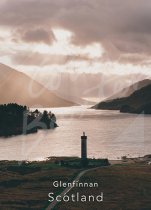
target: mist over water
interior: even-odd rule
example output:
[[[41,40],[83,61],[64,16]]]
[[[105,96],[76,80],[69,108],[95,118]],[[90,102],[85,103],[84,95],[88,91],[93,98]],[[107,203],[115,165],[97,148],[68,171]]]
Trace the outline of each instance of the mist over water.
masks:
[[[38,131],[38,133],[25,136],[16,136],[9,138],[0,138],[0,160],[41,160],[51,156],[80,156],[81,150],[80,151],[81,142],[80,137],[84,130],[88,138],[88,157],[103,158],[116,159],[120,158],[125,155],[130,157],[141,156],[151,153],[151,139],[150,141],[151,131],[150,127],[151,121],[151,116],[138,115],[128,114],[119,113],[118,111],[111,111],[97,110],[87,109],[87,107],[81,106],[82,107],[60,108],[46,109],[52,111],[56,114],[57,120],[59,127],[53,130],[42,130]],[[44,109],[40,109],[41,111]]]

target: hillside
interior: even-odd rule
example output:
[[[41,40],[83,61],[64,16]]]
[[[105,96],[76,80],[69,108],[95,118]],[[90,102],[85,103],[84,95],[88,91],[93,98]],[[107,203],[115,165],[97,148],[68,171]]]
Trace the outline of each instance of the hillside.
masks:
[[[109,101],[102,102],[94,106],[93,108],[98,109],[116,110],[121,110],[119,111],[123,112],[140,113],[146,110],[146,109],[148,110],[147,112],[149,113],[151,101],[151,84],[144,87],[139,90],[135,91],[134,93],[127,97],[116,99]]]
[[[133,84],[128,87],[127,87],[123,89],[117,93],[113,95],[112,96],[107,98],[106,101],[108,100],[112,100],[118,98],[127,97],[129,96],[134,92],[150,84],[151,84],[151,80],[150,79],[146,79],[141,81],[140,81]]]
[[[26,75],[7,66],[2,64],[0,64],[0,104],[16,103],[21,105],[25,105],[31,107],[62,107],[71,106],[75,105],[75,104],[69,101],[63,99],[57,96],[42,85]]]

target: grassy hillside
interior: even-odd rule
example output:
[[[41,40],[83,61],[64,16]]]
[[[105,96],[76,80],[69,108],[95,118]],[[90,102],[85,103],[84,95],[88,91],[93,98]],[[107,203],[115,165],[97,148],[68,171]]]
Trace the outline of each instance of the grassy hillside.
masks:
[[[55,210],[93,210],[91,209],[98,210],[102,209],[105,210],[151,210],[151,204],[151,167],[144,162],[140,162],[136,163],[125,163],[121,165],[120,164],[107,167],[101,167],[85,174],[80,180],[80,182],[94,183],[98,183],[99,187],[97,188],[89,188],[75,187],[66,195],[76,194],[78,192],[82,195],[97,195],[103,192],[104,194],[104,201],[100,203],[96,202],[89,202],[85,203],[79,202],[60,202],[55,208]],[[80,169],[75,169],[71,167],[60,166],[59,164],[55,164],[56,161],[62,160],[68,160],[71,158],[65,158],[62,157],[58,158],[53,158],[47,161],[26,163],[19,163],[15,161],[0,161],[0,209],[3,210],[41,210],[46,208],[50,204],[48,201],[48,192],[54,192],[57,196],[63,191],[63,187],[55,188],[52,184],[54,181],[71,182],[78,173]]]
[[[85,195],[87,196],[92,195],[96,196],[103,192],[104,194],[104,201],[100,203],[95,201],[96,202],[70,202],[66,203],[64,202],[56,207],[56,210],[84,210],[82,209],[91,210],[93,209],[98,210],[151,210],[151,177],[150,175],[151,171],[151,167],[143,165],[139,165],[135,164],[136,165],[126,165],[121,166],[119,165],[106,168],[101,168],[94,171],[90,172],[82,177],[81,182],[87,182],[98,183],[100,187],[98,188],[75,188],[67,195],[76,194],[77,190],[81,195]]]

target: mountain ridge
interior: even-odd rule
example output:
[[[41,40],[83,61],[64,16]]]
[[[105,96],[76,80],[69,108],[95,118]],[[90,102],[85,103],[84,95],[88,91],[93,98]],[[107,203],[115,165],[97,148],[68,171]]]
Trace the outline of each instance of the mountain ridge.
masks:
[[[14,69],[1,63],[0,64],[0,104],[17,103],[21,105],[26,105],[30,107],[43,107],[47,108],[48,107],[59,107],[74,106],[75,104],[76,103],[71,102],[60,97],[59,97],[51,91],[50,91],[41,84],[38,82],[34,80],[25,74]]]
[[[99,103],[98,103],[91,108],[98,109],[114,110],[118,110],[122,107],[121,106],[125,105],[128,98],[129,97],[138,91],[139,91],[144,88],[151,85],[151,80],[143,80],[141,81],[140,81],[128,87],[128,89],[134,86],[136,86],[137,83],[138,87],[138,90],[134,90],[129,96],[121,97],[122,98],[108,99],[103,101]]]
[[[92,108],[96,109],[113,110],[120,110],[122,106],[126,105],[134,108],[135,109],[142,105],[146,105],[142,103],[144,102],[143,101],[142,98],[146,98],[146,93],[147,95],[146,103],[147,103],[151,100],[151,96],[148,93],[148,88],[149,90],[151,86],[151,81],[149,80],[142,80],[141,82],[140,80],[140,85],[138,87],[144,86],[143,87],[135,91],[130,95],[126,97],[117,98],[110,100],[106,100],[99,103],[92,107]],[[147,82],[145,86],[141,84],[144,84],[144,81],[148,81]],[[137,83],[133,84],[136,85],[136,84]],[[150,84],[148,84],[149,82]],[[143,95],[142,93],[143,91]]]
[[[150,84],[151,84],[151,80],[149,79],[146,79],[136,82],[133,84],[127,87],[122,89],[122,90],[115,94],[110,97],[109,96],[106,100],[105,98],[105,101],[110,100],[112,100],[118,98],[126,97],[130,96],[133,92],[138,90]]]

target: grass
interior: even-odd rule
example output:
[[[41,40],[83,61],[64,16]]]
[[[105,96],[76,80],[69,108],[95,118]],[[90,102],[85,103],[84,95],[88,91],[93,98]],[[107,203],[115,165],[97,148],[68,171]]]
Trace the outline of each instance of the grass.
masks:
[[[3,210],[40,210],[44,209],[44,207],[48,205],[48,193],[51,192],[57,194],[63,189],[54,188],[52,184],[55,180],[66,182],[73,179],[74,176],[77,172],[77,170],[58,166],[58,165],[54,164],[54,160],[47,160],[49,161],[27,163],[29,164],[18,165],[18,162],[12,161],[1,161],[0,164],[0,209]]]
[[[56,210],[93,210],[147,210],[151,210],[151,167],[143,165],[138,165],[134,165],[120,166],[113,166],[105,168],[101,168],[94,171],[88,173],[82,177],[80,181],[85,182],[96,182],[99,184],[99,188],[75,188],[67,195],[76,194],[78,191],[82,195],[93,195],[98,196],[103,190],[104,196],[104,200],[102,203],[94,202],[89,202],[85,203],[79,202],[69,202],[67,203],[63,202],[57,206]]]
[[[74,188],[67,194],[69,195],[78,193],[86,195],[99,195],[103,190],[104,196],[104,200],[102,203],[94,202],[89,202],[85,203],[79,202],[67,202],[69,203],[62,202],[55,207],[56,210],[127,210],[151,210],[151,167],[145,164],[136,163],[134,164],[127,164],[123,165],[117,165],[106,167],[101,167],[85,174],[81,179],[80,182],[94,182],[99,184],[99,188]],[[77,169],[70,167],[63,167],[58,164],[55,164],[56,160],[64,160],[64,161],[73,159],[74,158],[52,158],[47,161],[23,163],[22,165],[18,165],[18,162],[14,161],[0,161],[0,210],[43,210],[48,204],[48,192],[54,192],[56,196],[63,191],[63,188],[56,188],[52,186],[53,181],[71,182],[81,169]],[[100,163],[96,159],[96,163]]]

